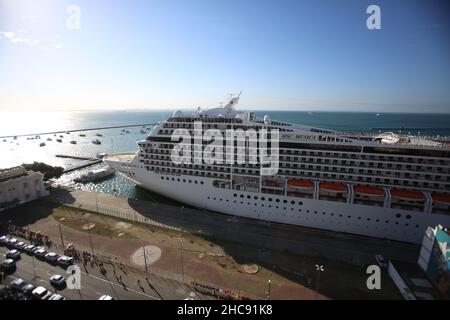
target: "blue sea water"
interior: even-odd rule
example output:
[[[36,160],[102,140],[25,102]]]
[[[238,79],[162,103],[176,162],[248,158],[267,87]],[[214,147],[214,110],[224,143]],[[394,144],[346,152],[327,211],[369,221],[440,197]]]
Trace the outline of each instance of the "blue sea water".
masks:
[[[56,158],[55,154],[89,157],[95,156],[99,153],[105,152],[110,154],[137,150],[137,141],[144,138],[148,133],[151,127],[146,127],[146,133],[141,133],[142,127],[136,127],[126,128],[130,133],[124,133],[121,128],[107,129],[66,134],[41,134],[40,139],[30,140],[19,135],[28,134],[38,134],[47,132],[86,129],[113,126],[121,126],[137,124],[149,124],[165,120],[171,115],[172,111],[123,111],[20,113],[6,112],[0,113],[0,137],[17,135],[18,139],[8,138],[0,138],[0,168],[9,167],[35,161],[41,161],[53,165],[67,167],[77,164],[79,160]],[[349,112],[312,112],[280,111],[255,111],[257,116],[262,117],[267,113],[272,120],[285,121],[333,130],[351,132],[366,132],[378,127],[389,128],[447,128],[447,130],[421,130],[420,135],[433,135],[450,136],[450,114],[361,113]],[[61,184],[83,189],[100,191],[133,198],[149,198],[153,195],[137,187],[131,182],[121,176],[117,175],[111,179],[99,183],[82,185],[71,182],[74,177],[93,168],[89,167],[63,176],[60,180]],[[102,145],[91,144],[94,139],[101,139]],[[413,130],[402,130],[403,133],[418,134]],[[55,142],[59,135],[63,136],[62,143]],[[46,142],[44,147],[39,146],[41,142]],[[71,144],[70,140],[75,140],[77,144]],[[79,137],[83,133],[87,137]],[[102,134],[102,138],[95,135]],[[49,137],[53,141],[46,141]]]

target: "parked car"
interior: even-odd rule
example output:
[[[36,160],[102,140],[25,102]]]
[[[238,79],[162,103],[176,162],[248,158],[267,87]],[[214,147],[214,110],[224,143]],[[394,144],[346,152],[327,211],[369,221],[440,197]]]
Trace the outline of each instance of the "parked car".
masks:
[[[24,246],[25,246],[28,244],[22,241],[19,241],[14,245],[15,249],[19,250],[23,250]]]
[[[35,250],[36,250],[37,247],[34,245],[33,244],[29,244],[24,247],[24,252],[30,255],[33,255]]]
[[[58,294],[54,294],[47,300],[66,300],[65,297],[61,296],[63,295]]]
[[[11,259],[16,261],[20,259],[21,257],[21,252],[16,249],[12,249],[8,251],[5,256],[7,257],[5,258]]]
[[[0,245],[6,245],[6,243],[8,239],[9,238],[5,235],[1,235],[3,236],[0,236]]]
[[[74,258],[72,257],[70,257],[63,255],[57,259],[57,263],[61,266],[64,267],[68,267],[68,266],[73,264],[74,262]]]
[[[108,295],[103,295],[97,300],[115,300],[114,298]]]
[[[35,254],[36,258],[40,259],[44,259],[44,256],[48,253],[45,249],[41,248],[40,248],[35,251],[34,252],[34,256]]]
[[[42,300],[48,300],[52,294],[52,293],[45,288],[41,286],[37,286],[32,292],[32,297],[33,299]]]
[[[29,297],[31,297],[33,291],[36,287],[32,284],[26,284],[25,286],[21,288],[22,293],[26,296]]]
[[[27,284],[23,279],[19,278],[10,283],[10,286],[13,291],[18,292],[22,292],[22,288],[24,288]]]
[[[7,247],[14,248],[15,244],[19,241],[15,238],[8,238],[6,244]]]
[[[9,273],[14,272],[16,268],[16,262],[14,260],[10,259],[5,259],[1,264],[1,270],[2,270]]]
[[[47,253],[44,257],[45,260],[51,263],[56,263],[57,259],[60,257],[57,253],[53,252],[48,252],[50,253]]]
[[[55,287],[62,287],[66,284],[65,279],[62,275],[56,274],[52,276],[51,276],[49,280],[50,280],[50,284]]]

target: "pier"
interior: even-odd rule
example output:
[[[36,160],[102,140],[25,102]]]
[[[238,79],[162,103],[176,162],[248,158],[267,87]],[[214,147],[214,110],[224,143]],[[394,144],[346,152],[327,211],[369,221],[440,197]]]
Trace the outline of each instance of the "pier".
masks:
[[[91,128],[79,129],[60,131],[45,132],[37,133],[24,134],[16,135],[0,136],[0,138],[13,138],[17,137],[36,136],[44,135],[57,134],[63,134],[67,132],[71,133],[87,131],[104,130],[111,129],[124,128],[137,127],[152,126],[156,124],[154,123],[149,123],[145,124],[141,124],[123,125],[111,126],[101,127]]]
[[[84,162],[81,164],[74,165],[64,169],[63,173],[68,173],[74,171],[91,166],[102,162],[104,160],[100,159],[90,159],[92,160],[87,160],[87,162]]]

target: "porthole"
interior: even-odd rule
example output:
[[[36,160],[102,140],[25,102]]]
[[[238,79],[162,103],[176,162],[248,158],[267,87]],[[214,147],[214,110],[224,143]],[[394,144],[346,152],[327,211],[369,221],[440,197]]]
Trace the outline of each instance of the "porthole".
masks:
[[[291,204],[294,205],[295,203],[295,201],[291,201]]]
[[[272,198],[267,199],[269,200],[270,203],[272,200]]]
[[[276,202],[279,203],[280,201],[280,199],[276,199]]]
[[[235,197],[237,197],[237,194],[235,193],[232,195]]]
[[[400,218],[401,216],[401,214],[396,214],[396,218]]]
[[[285,199],[284,198],[283,203],[287,203],[287,200]]]
[[[411,219],[411,215],[406,215],[406,219]]]

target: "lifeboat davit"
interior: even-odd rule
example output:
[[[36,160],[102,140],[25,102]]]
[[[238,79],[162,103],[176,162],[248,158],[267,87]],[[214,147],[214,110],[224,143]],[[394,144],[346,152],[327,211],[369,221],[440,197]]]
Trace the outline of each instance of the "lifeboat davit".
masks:
[[[328,192],[339,193],[343,193],[347,192],[347,187],[345,184],[339,183],[320,183],[320,189]]]
[[[393,189],[392,188],[391,193],[392,196],[402,200],[411,201],[424,201],[425,199],[425,195],[421,192],[419,191],[409,190]]]
[[[289,180],[288,182],[288,186],[297,189],[304,190],[308,190],[313,189],[314,185],[312,181],[306,180]]]
[[[434,202],[436,202],[441,203],[446,205],[450,205],[450,194],[440,194],[434,193],[431,195]]]
[[[382,188],[378,188],[365,186],[355,186],[354,188],[354,192],[357,194],[366,196],[371,197],[384,197],[385,193],[385,192]]]

